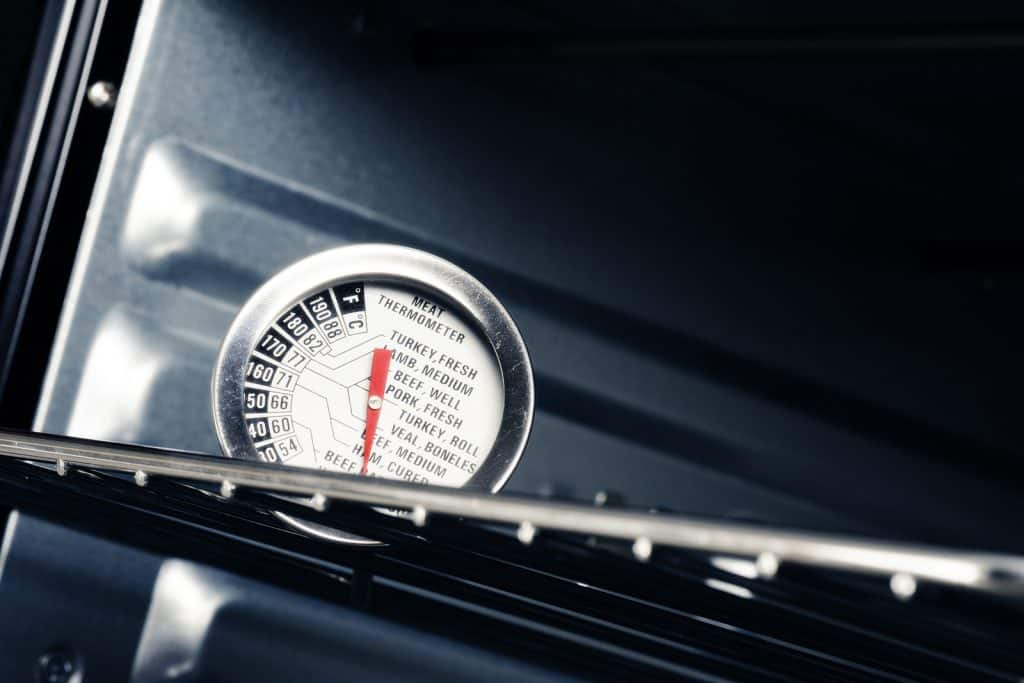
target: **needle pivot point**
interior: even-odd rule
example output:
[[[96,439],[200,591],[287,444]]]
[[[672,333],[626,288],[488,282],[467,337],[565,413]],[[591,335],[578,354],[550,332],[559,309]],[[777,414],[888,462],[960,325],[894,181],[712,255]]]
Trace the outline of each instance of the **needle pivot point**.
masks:
[[[374,441],[383,401],[383,396],[386,392],[388,371],[392,354],[391,350],[384,348],[377,348],[373,350],[366,418],[366,422],[363,449],[363,460],[361,474],[367,475]]]

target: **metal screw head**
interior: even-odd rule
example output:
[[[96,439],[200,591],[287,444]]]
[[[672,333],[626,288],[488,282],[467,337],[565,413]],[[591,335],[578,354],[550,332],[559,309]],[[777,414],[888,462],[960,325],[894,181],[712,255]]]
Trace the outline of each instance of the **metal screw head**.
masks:
[[[117,97],[117,89],[114,84],[106,81],[97,81],[90,86],[87,91],[87,99],[92,106],[98,109],[108,109],[113,108]]]
[[[377,410],[381,408],[382,404],[382,397],[375,395],[369,397],[368,401],[368,405],[370,409]]]
[[[77,656],[71,649],[62,647],[53,649],[41,655],[37,661],[35,675],[37,683],[79,683],[82,679],[81,669]]]

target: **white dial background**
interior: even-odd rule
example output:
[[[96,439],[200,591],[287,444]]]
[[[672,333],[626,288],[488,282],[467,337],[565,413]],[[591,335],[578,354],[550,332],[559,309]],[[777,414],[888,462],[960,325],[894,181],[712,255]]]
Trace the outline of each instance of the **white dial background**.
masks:
[[[247,428],[261,459],[285,464],[358,474],[362,468],[364,428],[373,349],[392,349],[387,385],[367,475],[457,487],[465,484],[486,459],[497,436],[504,407],[503,383],[495,354],[489,343],[457,314],[430,297],[406,288],[354,281],[322,290],[285,311],[260,339],[247,364],[244,403]]]

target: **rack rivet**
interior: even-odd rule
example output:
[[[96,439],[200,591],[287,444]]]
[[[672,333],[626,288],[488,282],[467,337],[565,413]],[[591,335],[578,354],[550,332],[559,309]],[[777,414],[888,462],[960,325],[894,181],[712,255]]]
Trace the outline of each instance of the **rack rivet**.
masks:
[[[58,458],[56,462],[56,471],[59,476],[63,477],[68,474],[68,467],[66,461],[62,458]]]
[[[221,484],[220,491],[222,497],[229,499],[233,497],[237,489],[235,484],[228,480],[224,480]]]
[[[517,530],[517,537],[520,542],[525,545],[531,545],[535,538],[537,533],[537,529],[530,521],[522,521]]]
[[[106,81],[99,81],[93,83],[88,89],[86,94],[89,102],[92,106],[98,109],[108,109],[113,108],[117,97],[117,89],[114,84]]]
[[[411,511],[411,515],[410,516],[411,520],[416,527],[422,527],[426,526],[428,515],[426,508],[422,506],[414,506]]]
[[[149,481],[147,473],[142,470],[137,470],[134,474],[134,480],[136,484],[140,487],[146,487]]]
[[[635,558],[642,562],[646,562],[651,558],[653,551],[653,545],[650,539],[645,537],[640,537],[635,540],[632,547],[632,551]]]
[[[594,505],[598,507],[620,507],[624,505],[624,497],[619,493],[614,491],[600,490],[594,495]]]
[[[895,597],[902,601],[910,600],[916,592],[917,588],[917,581],[912,575],[905,573],[895,573],[890,580],[890,588]]]
[[[324,512],[327,508],[328,500],[324,494],[318,492],[313,495],[311,502],[311,506],[319,512]]]
[[[765,579],[770,579],[775,577],[779,569],[779,560],[777,556],[769,552],[763,552],[757,556],[755,564],[759,577]]]

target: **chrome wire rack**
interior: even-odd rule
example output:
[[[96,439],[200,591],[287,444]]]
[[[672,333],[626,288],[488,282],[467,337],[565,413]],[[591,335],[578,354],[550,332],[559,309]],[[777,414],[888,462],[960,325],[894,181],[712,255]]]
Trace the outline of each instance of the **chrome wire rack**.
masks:
[[[146,488],[153,478],[214,485],[226,501],[247,490],[302,498],[311,514],[324,513],[332,502],[403,510],[408,523],[423,529],[436,517],[453,517],[513,527],[520,542],[530,545],[539,532],[562,532],[630,542],[635,560],[647,563],[661,547],[753,559],[757,578],[771,580],[784,563],[887,577],[892,594],[903,601],[913,597],[921,581],[1012,597],[1024,596],[1024,556],[977,552],[702,519],[671,513],[616,509],[509,494],[496,495],[277,466],[264,463],[157,449],[114,445],[67,438],[0,431],[0,457],[53,465],[60,476],[71,476],[76,468],[132,474],[136,485]]]

